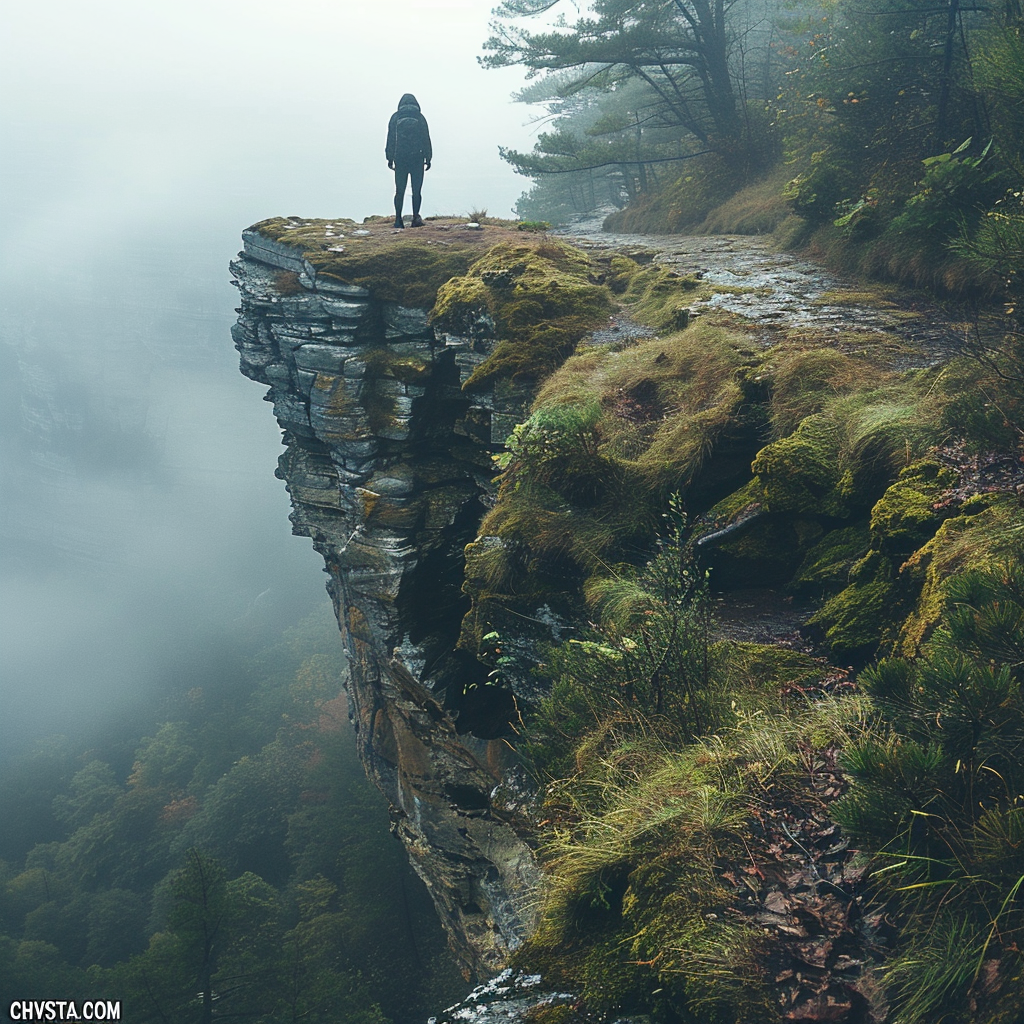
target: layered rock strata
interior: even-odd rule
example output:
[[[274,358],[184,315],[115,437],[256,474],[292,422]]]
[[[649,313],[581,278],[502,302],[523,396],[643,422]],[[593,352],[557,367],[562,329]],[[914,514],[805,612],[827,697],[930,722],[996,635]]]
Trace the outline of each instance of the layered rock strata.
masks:
[[[490,350],[492,327],[484,316],[459,335],[439,334],[428,321],[427,311],[376,300],[369,291],[318,274],[298,250],[250,231],[232,271],[242,299],[233,335],[244,375],[266,386],[286,444],[277,469],[291,496],[293,531],[310,537],[325,562],[330,592],[349,659],[349,695],[359,751],[368,774],[391,802],[393,826],[434,899],[456,954],[469,972],[486,976],[498,970],[531,927],[538,868],[502,797],[508,787],[502,699],[471,707],[464,696],[487,669],[455,650],[465,602],[461,592],[463,548],[473,537],[488,496],[492,451],[521,415],[524,396],[514,393],[465,396],[460,385]]]

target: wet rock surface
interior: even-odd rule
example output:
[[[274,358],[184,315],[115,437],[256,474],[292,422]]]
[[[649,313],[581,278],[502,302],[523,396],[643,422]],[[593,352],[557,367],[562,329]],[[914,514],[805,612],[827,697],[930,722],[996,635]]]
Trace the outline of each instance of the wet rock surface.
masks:
[[[506,970],[486,983],[475,988],[465,999],[443,1011],[439,1016],[430,1018],[428,1024],[514,1024],[536,1019],[537,1012],[551,1008],[570,1005],[576,1001],[576,996],[570,993],[546,991],[541,976]]]
[[[775,249],[767,238],[756,236],[642,236],[602,233],[583,226],[572,231],[573,242],[585,249],[624,252],[676,268],[682,273],[695,275],[721,290],[693,304],[690,314],[698,316],[720,311],[744,316],[763,329],[762,343],[774,344],[773,330],[784,327],[812,327],[817,331],[830,331],[837,336],[837,349],[856,350],[860,334],[865,343],[874,343],[880,333],[890,334],[904,342],[892,351],[893,365],[903,367],[932,365],[947,359],[962,346],[963,330],[955,315],[924,299],[874,297],[813,261]]]

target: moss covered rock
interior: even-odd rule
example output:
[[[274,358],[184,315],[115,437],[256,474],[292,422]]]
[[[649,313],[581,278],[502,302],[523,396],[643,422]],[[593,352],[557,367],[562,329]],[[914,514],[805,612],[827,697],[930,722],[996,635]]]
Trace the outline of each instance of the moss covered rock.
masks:
[[[1016,494],[1004,493],[976,495],[961,506],[959,514],[945,520],[932,538],[908,559],[902,572],[919,595],[899,631],[898,651],[905,656],[914,656],[948,607],[949,586],[952,579],[966,570],[997,567],[1004,560],[1024,561],[1024,510]]]
[[[870,508],[903,468],[923,454],[942,437],[938,409],[928,393],[928,377],[911,375],[880,388],[840,396],[829,401],[823,411],[805,417],[793,433],[770,444],[757,455],[752,468],[763,484],[766,509],[775,512],[802,512],[846,519]]]
[[[472,265],[467,272],[446,282],[439,292],[431,317],[441,330],[461,331],[467,319],[478,320],[482,311],[493,321],[498,343],[491,355],[475,370],[464,386],[469,390],[493,384],[496,378],[541,380],[571,355],[578,342],[602,323],[613,307],[608,289],[592,282],[592,264],[580,250],[550,240],[528,245],[521,241],[500,243]]]
[[[258,222],[252,230],[273,242],[293,248],[323,280],[367,289],[374,298],[420,309],[431,309],[439,288],[450,279],[463,274],[488,249],[506,239],[523,237],[511,225],[490,224],[481,230],[466,230],[464,221],[448,218],[432,218],[414,232],[392,230],[390,221],[372,217],[361,225],[347,219],[326,220],[317,218],[279,217]],[[296,274],[295,287],[302,280]]]
[[[762,488],[764,508],[772,513],[795,512],[826,515],[841,518],[848,513],[852,482],[840,467],[839,450],[842,440],[842,428],[834,417],[820,414],[805,418],[792,434],[769,445],[758,453],[752,466]]]
[[[894,484],[888,488],[872,509],[870,519],[872,543],[875,548],[895,559],[905,559],[932,536],[942,521],[952,513],[938,500],[956,481],[956,474],[950,469],[932,460],[925,459],[913,464],[902,471]]]
[[[830,531],[807,551],[802,562],[790,582],[790,588],[795,591],[811,594],[827,594],[843,588],[848,584],[853,567],[866,555],[870,545],[870,536],[867,522]]]
[[[642,268],[634,263],[632,267],[619,264],[617,274],[612,278],[616,288],[622,289],[624,301],[629,304],[631,315],[640,322],[655,329],[672,330],[682,326],[685,319],[680,316],[680,311],[687,309],[690,303],[708,294],[709,288],[693,275],[682,274],[668,267],[654,264]]]
[[[890,560],[872,550],[852,567],[850,584],[826,602],[808,621],[808,626],[819,635],[822,646],[839,662],[863,663],[876,653],[891,630],[894,618],[898,621],[898,592],[895,581],[895,571]]]

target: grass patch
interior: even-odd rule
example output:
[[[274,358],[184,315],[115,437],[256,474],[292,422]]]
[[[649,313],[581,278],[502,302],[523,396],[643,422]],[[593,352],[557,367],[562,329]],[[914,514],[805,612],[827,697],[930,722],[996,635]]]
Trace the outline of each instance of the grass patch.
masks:
[[[815,306],[873,306],[877,308],[888,310],[896,310],[900,307],[892,300],[899,292],[891,285],[880,284],[870,287],[862,287],[858,289],[845,289],[827,290],[814,299],[811,304]]]
[[[658,741],[654,727],[638,719],[606,720],[579,743],[574,774],[549,786],[545,811],[552,820],[543,850],[549,882],[543,896],[540,927],[519,957],[580,990],[587,1010],[647,1013],[668,1019],[733,1020],[762,1024],[779,1019],[770,960],[773,942],[763,929],[737,915],[722,914],[737,894],[722,878],[722,864],[750,864],[753,807],[763,804],[766,793],[785,793],[799,804],[805,783],[806,759],[814,751],[850,741],[865,726],[866,704],[860,698],[828,699],[791,716],[781,712],[776,693],[783,678],[799,679],[811,670],[810,659],[780,659],[777,653],[743,644],[722,658],[719,667],[731,676],[737,711],[719,734],[671,751]],[[762,695],[769,680],[777,698],[771,711],[747,713],[771,701]],[[743,665],[754,671],[745,683],[737,674]]]
[[[1002,283],[968,260],[954,255],[948,247],[948,239],[943,234],[901,230],[893,227],[867,240],[852,237],[829,223],[820,227],[809,236],[810,252],[831,267],[848,275],[894,283],[911,288],[926,289],[940,296],[959,299],[992,299],[1000,293]]]
[[[735,234],[748,235],[773,234],[791,215],[792,209],[782,193],[792,171],[786,166],[782,166],[770,175],[759,181],[742,188],[708,213],[697,229],[698,234]]]
[[[772,426],[777,437],[783,437],[793,432],[806,417],[820,412],[837,397],[877,385],[880,375],[879,368],[867,360],[850,356],[829,347],[802,348],[786,345],[776,347],[766,359],[763,370],[770,389],[770,413]]]
[[[711,294],[712,288],[692,275],[684,275],[659,264],[640,265],[629,261],[632,266],[612,265],[620,276],[612,278],[613,284],[622,281],[622,300],[635,320],[657,330],[672,330],[684,326],[690,303],[701,300]]]
[[[763,486],[765,508],[774,512],[799,512],[845,518],[869,507],[903,467],[922,455],[942,437],[939,420],[940,404],[931,398],[932,374],[904,374],[881,387],[832,397],[821,410],[802,417],[795,431],[759,451],[752,468]],[[802,401],[812,405],[820,400],[820,392],[807,392],[798,377],[780,411],[780,425],[791,422]],[[817,368],[823,370],[830,360],[823,360]]]
[[[589,348],[571,357],[541,385],[530,417],[508,441],[496,503],[480,524],[481,537],[496,537],[468,560],[466,588],[482,606],[502,602],[513,594],[522,600],[550,599],[560,593],[571,602],[587,579],[614,576],[618,562],[634,562],[648,553],[662,523],[662,514],[670,494],[690,487],[712,464],[708,459],[721,438],[740,425],[744,395],[740,372],[746,358],[738,352],[744,340],[705,323],[663,339],[649,339],[622,351]],[[494,608],[473,614],[496,615],[502,614]]]

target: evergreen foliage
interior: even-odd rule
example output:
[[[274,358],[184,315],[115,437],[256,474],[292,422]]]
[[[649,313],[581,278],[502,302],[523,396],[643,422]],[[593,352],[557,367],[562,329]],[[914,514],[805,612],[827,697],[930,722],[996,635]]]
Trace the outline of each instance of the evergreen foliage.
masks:
[[[1022,999],[1020,948],[1024,918],[1021,889],[1024,878],[1024,809],[1020,806],[1024,747],[1024,699],[1021,692],[1021,671],[1024,666],[1024,587],[1020,561],[962,572],[950,589],[950,608],[919,661],[886,660],[862,674],[861,681],[882,716],[883,726],[848,747],[843,757],[854,787],[835,807],[836,818],[874,855],[882,886],[893,893],[901,915],[899,946],[885,973],[899,1004],[895,1019],[902,1024],[923,1024],[939,1017],[959,1021],[977,1020],[978,1006],[995,990],[1005,1002]]]
[[[535,183],[519,204],[531,216],[559,220],[617,206],[606,226],[626,231],[778,231],[788,244],[811,242],[843,269],[928,287],[954,296],[1007,296],[1016,316],[1021,258],[1020,186],[1024,165],[1022,110],[1024,54],[1019,9],[873,0],[768,9],[753,2],[628,4],[594,0],[571,25],[556,4],[502,4],[480,61],[487,67],[519,65],[538,78],[515,98],[546,106],[548,126],[531,153],[502,150],[504,158]],[[524,18],[546,13],[547,26],[531,31]]]

